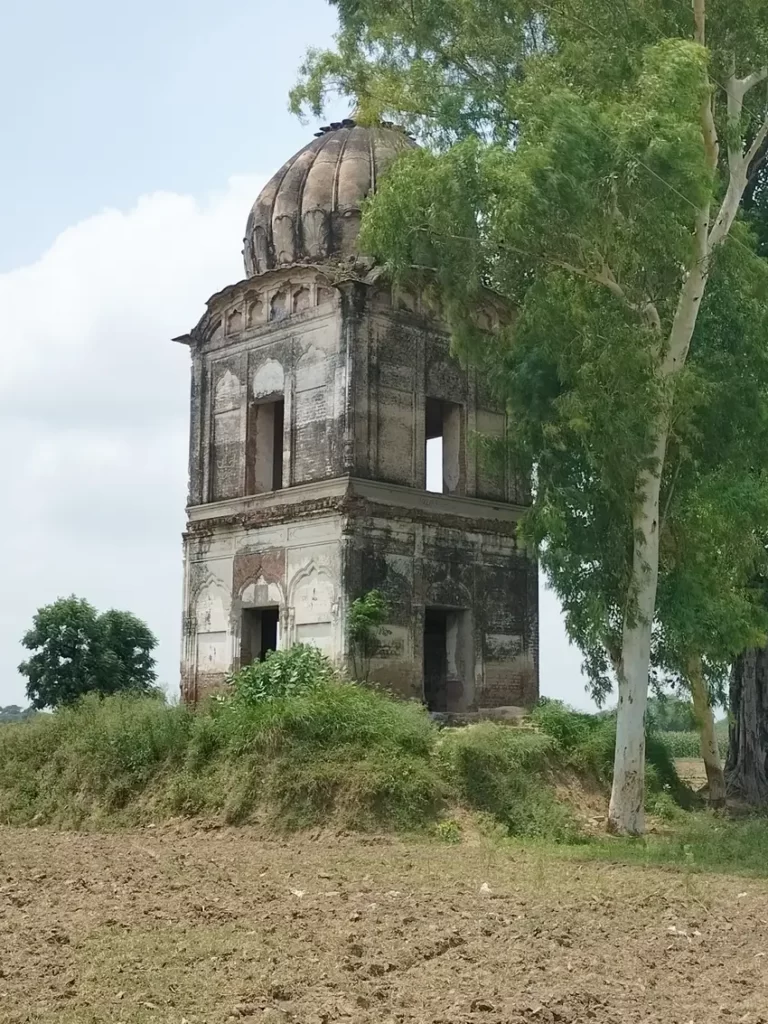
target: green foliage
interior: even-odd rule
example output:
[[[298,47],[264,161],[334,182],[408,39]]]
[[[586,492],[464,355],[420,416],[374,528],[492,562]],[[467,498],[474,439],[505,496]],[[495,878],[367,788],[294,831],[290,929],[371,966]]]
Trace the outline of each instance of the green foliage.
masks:
[[[699,733],[694,730],[684,730],[682,731],[669,731],[659,734],[659,738],[668,750],[671,757],[692,759],[701,757],[701,742]],[[717,739],[720,756],[723,762],[727,756],[728,746],[727,731],[718,733]]]
[[[706,265],[711,272],[690,348],[666,363],[685,275],[703,262],[695,248],[697,216],[707,211],[707,231],[715,223],[729,178],[728,146],[734,163],[745,150],[767,115],[763,85],[747,93],[741,118],[729,116],[724,85],[735,66],[739,75],[760,74],[768,47],[766,0],[706,4],[706,48],[695,37],[690,5],[633,0],[618,6],[599,0],[569,0],[559,5],[474,0],[332,0],[341,20],[334,51],[310,53],[291,98],[294,109],[321,110],[329,90],[356,97],[362,120],[395,119],[419,134],[428,147],[398,159],[364,212],[362,243],[394,276],[439,288],[456,351],[479,368],[510,415],[509,459],[519,473],[534,475],[533,504],[522,525],[565,609],[568,632],[581,648],[598,698],[605,697],[622,654],[623,626],[635,620],[638,579],[633,565],[634,513],[648,474],[661,473],[655,442],[668,438],[660,507],[661,565],[653,648],[655,668],[685,684],[690,658],[700,657],[714,698],[722,687],[725,666],[736,652],[766,636],[768,621],[754,578],[767,571],[764,525],[768,511],[768,370],[765,353],[767,268],[756,256],[757,241],[739,223]],[[750,221],[764,238],[765,174],[748,191]],[[712,169],[701,115],[710,100],[721,157]],[[500,320],[490,331],[483,315],[490,303]]]
[[[570,809],[558,800],[546,778],[560,761],[556,743],[549,737],[490,723],[485,723],[452,732],[445,737],[440,752],[446,773],[456,788],[461,799],[470,807],[490,814],[505,827],[510,836],[543,838],[559,842],[579,839],[579,827]]]
[[[542,697],[532,710],[531,719],[538,729],[555,739],[565,751],[570,752],[583,745],[601,724],[605,720],[592,715],[575,711],[560,701]]]
[[[642,841],[614,839],[599,841],[570,850],[561,849],[561,855],[574,856],[583,859],[646,865],[667,865],[690,873],[705,872],[724,872],[730,874],[765,877],[768,872],[765,850],[768,843],[768,818],[756,817],[744,820],[730,820],[704,812],[680,814],[670,809],[668,817],[673,823],[671,833],[666,835],[651,835]]]
[[[615,716],[576,713],[557,701],[544,701],[532,712],[537,731],[488,722],[459,729],[438,729],[421,706],[352,684],[324,680],[289,695],[252,700],[237,696],[198,708],[166,705],[161,699],[125,694],[102,698],[93,693],[76,705],[0,729],[0,824],[47,822],[74,827],[128,824],[176,815],[215,817],[231,823],[261,821],[281,830],[332,823],[349,828],[427,830],[447,843],[460,840],[462,831],[445,811],[456,804],[485,819],[504,835],[567,842],[581,841],[581,827],[573,809],[557,795],[557,784],[583,778],[592,787],[610,783],[615,739]],[[667,818],[679,804],[680,790],[666,733],[648,735],[649,809]]]
[[[606,783],[610,782],[613,768],[616,737],[616,713],[592,715],[575,711],[558,700],[543,699],[533,710],[531,718],[541,732],[555,739],[574,767],[597,778]],[[650,794],[666,791],[679,796],[682,788],[674,764],[673,756],[659,733],[648,723],[646,734],[646,755],[647,787]]]
[[[369,677],[371,660],[378,650],[385,620],[389,609],[387,600],[380,591],[373,589],[353,601],[350,606],[347,617],[347,629],[352,655],[355,678],[362,681],[367,681]]]
[[[100,614],[87,601],[71,596],[40,608],[34,618],[32,627],[22,639],[23,646],[34,654],[19,666],[19,672],[27,678],[27,694],[34,709],[73,704],[84,695],[93,692],[105,695],[124,691],[147,692],[154,690],[156,678],[152,653],[158,641],[143,622],[130,613],[110,610]]]
[[[648,722],[656,731],[665,732],[695,731],[696,725],[693,705],[690,699],[685,699],[673,696],[664,695],[656,697],[651,697],[648,702],[647,715]]]
[[[245,704],[253,704],[283,699],[305,693],[313,688],[327,683],[334,678],[334,670],[330,660],[315,647],[310,645],[297,644],[285,650],[268,651],[264,661],[255,661],[236,672],[229,680],[237,700]]]
[[[282,828],[334,822],[350,827],[392,827],[417,829],[436,819],[447,791],[436,770],[432,755],[438,734],[423,709],[353,685],[320,682],[296,696],[253,701],[235,698],[228,702],[212,701],[207,708],[171,707],[156,699],[117,695],[102,700],[92,695],[74,707],[0,730],[0,822],[20,824],[34,820],[76,826],[132,823],[175,814],[219,816],[232,823],[260,818]]]
[[[462,836],[462,832],[460,824],[453,819],[445,819],[437,823],[435,830],[436,837],[447,844],[457,844],[461,842]]]

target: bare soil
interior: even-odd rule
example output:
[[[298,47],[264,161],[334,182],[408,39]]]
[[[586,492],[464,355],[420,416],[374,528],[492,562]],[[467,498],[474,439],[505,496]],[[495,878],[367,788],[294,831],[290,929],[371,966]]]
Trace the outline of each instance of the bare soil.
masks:
[[[676,769],[681,780],[694,790],[700,789],[707,781],[704,763],[701,758],[680,758],[675,761]]]
[[[760,881],[562,860],[544,850],[497,848],[479,841],[456,845],[322,834],[276,841],[252,829],[197,830],[188,824],[106,834],[73,834],[34,829],[0,829],[0,1020],[4,1022],[211,1024],[228,1021],[311,1024],[386,1022],[392,1024],[659,1023],[768,1022],[768,884]]]

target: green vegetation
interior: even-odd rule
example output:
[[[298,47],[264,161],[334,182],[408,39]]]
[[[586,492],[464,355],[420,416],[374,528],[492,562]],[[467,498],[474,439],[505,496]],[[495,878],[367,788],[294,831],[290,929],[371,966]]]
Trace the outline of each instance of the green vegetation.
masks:
[[[700,737],[696,731],[688,730],[684,731],[669,731],[659,734],[659,738],[667,748],[672,758],[699,758],[701,754]],[[727,725],[724,731],[718,727],[717,732],[718,747],[720,756],[724,761],[727,754],[728,744]]]
[[[693,705],[691,699],[684,699],[674,696],[663,695],[648,698],[647,719],[657,731],[668,732],[684,732],[696,730],[696,723]]]
[[[741,820],[731,820],[705,812],[687,813],[679,812],[669,823],[670,832],[649,836],[640,841],[623,839],[598,839],[585,846],[569,849],[561,848],[558,854],[586,859],[635,864],[646,866],[667,865],[692,872],[719,872],[768,877],[768,862],[765,853],[768,843],[768,818],[757,816]]]
[[[355,678],[360,681],[367,682],[370,675],[371,660],[378,650],[381,638],[385,631],[384,624],[388,609],[388,602],[381,592],[374,588],[352,602],[347,615],[347,629]]]
[[[117,827],[184,816],[231,823],[257,822],[279,831],[321,826],[417,832],[449,844],[463,843],[468,828],[504,844],[512,839],[554,844],[563,856],[766,873],[764,851],[768,835],[768,820],[752,818],[740,823],[684,807],[696,805],[693,795],[679,784],[671,754],[675,733],[649,733],[646,809],[662,822],[662,834],[632,841],[601,838],[602,826],[590,827],[584,805],[591,798],[599,815],[610,783],[616,727],[615,716],[578,714],[556,701],[542,701],[532,712],[533,729],[486,722],[462,728],[439,729],[420,705],[396,700],[370,689],[324,677],[304,687],[292,681],[283,694],[250,684],[256,672],[241,673],[230,699],[218,698],[197,709],[168,705],[158,698],[132,694],[88,695],[78,704],[0,729],[0,824],[51,824],[66,827]],[[303,650],[273,654],[272,677],[282,686],[290,665],[297,672],[311,657]]]
[[[253,662],[233,675],[230,680],[235,700],[240,704],[249,705],[267,701],[281,700],[306,693],[315,687],[331,681],[335,674],[329,660],[314,646],[297,644],[286,650],[267,652],[265,660]]]
[[[588,777],[598,786],[609,783],[616,722],[609,718],[580,715],[555,702],[542,703],[534,713],[537,732],[487,722],[466,728],[439,730],[419,704],[400,701],[370,689],[336,681],[325,658],[311,648],[294,647],[242,671],[234,678],[231,697],[213,699],[197,710],[135,695],[87,696],[80,703],[2,730],[0,741],[0,822],[19,824],[35,821],[74,826],[122,824],[176,815],[218,817],[231,824],[256,819],[280,828],[297,828],[331,822],[354,828],[425,829],[438,822],[452,805],[482,812],[507,834],[566,841],[578,838],[581,827],[571,807],[556,800],[555,783],[569,774]],[[678,782],[665,748],[649,743],[657,791],[674,790]]]
[[[597,697],[618,684],[618,734],[609,813],[614,831],[642,835],[645,714],[650,670],[672,677],[695,696],[710,786],[725,789],[710,732],[712,703],[719,697],[735,654],[766,641],[768,614],[755,578],[768,572],[764,527],[768,513],[766,264],[748,222],[759,228],[768,122],[765,92],[768,27],[764,0],[678,4],[568,0],[564,3],[358,0],[330,0],[340,19],[331,50],[310,49],[291,97],[293,111],[322,113],[334,93],[353,99],[362,122],[397,121],[422,141],[394,163],[363,210],[361,245],[399,284],[434,293],[452,336],[453,350],[475,369],[510,416],[506,455],[520,474],[535,470],[532,502],[520,526],[563,606],[569,635],[582,651]]]
[[[155,690],[156,676],[152,653],[158,642],[147,625],[131,613],[112,609],[100,614],[88,601],[72,596],[41,607],[34,616],[32,627],[22,639],[22,645],[33,654],[19,666],[19,671],[27,680],[27,695],[34,709],[53,708],[77,702],[86,693],[107,694],[121,692],[149,693]]]

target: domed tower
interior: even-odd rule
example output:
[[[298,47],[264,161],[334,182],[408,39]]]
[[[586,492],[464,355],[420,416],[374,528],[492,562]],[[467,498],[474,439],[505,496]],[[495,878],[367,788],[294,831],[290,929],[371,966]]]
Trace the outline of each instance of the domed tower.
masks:
[[[231,671],[275,649],[301,642],[317,645],[341,667],[362,669],[347,637],[346,618],[352,600],[376,588],[388,597],[389,620],[364,674],[404,695],[423,699],[434,712],[532,704],[538,696],[537,566],[517,547],[515,527],[527,501],[527,488],[507,469],[486,464],[472,435],[504,435],[507,420],[476,376],[450,354],[450,340],[438,306],[427,294],[394,288],[372,261],[357,252],[361,207],[394,160],[416,143],[391,123],[366,128],[349,119],[327,127],[281,168],[260,193],[248,218],[244,243],[245,279],[214,294],[195,329],[176,340],[189,345],[192,361],[188,520],[185,542],[182,695],[190,701],[223,684]],[[491,323],[497,314],[490,299],[486,315]]]

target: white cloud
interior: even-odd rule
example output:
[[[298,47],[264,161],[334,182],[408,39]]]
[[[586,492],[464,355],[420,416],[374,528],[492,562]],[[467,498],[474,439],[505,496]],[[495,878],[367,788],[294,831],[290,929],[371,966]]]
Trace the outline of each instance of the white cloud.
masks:
[[[159,668],[162,681],[177,688],[182,574],[181,536],[186,495],[189,377],[189,351],[169,341],[195,324],[209,295],[242,276],[241,243],[247,212],[264,179],[233,178],[225,191],[201,204],[190,196],[162,193],[142,197],[128,213],[109,209],[64,231],[35,264],[0,275],[0,303],[4,325],[0,379],[0,464],[4,468],[0,520],[4,549],[0,634],[0,704],[23,703],[23,680],[15,670],[25,653],[18,643],[38,606],[73,592],[98,606],[128,609],[145,619],[160,638]],[[585,705],[578,655],[568,644],[555,598],[541,590],[542,692]]]
[[[142,197],[130,212],[107,210],[64,231],[35,264],[0,275],[0,303],[4,325],[0,382],[0,457],[3,473],[0,525],[4,542],[2,614],[0,618],[0,704],[23,701],[23,681],[15,669],[25,653],[18,643],[38,606],[73,591],[100,607],[128,608],[147,620],[160,638],[160,675],[172,687],[177,686],[181,593],[181,542],[186,492],[189,352],[169,339],[188,330],[199,319],[208,295],[242,276],[241,243],[247,212],[264,179],[242,178],[231,180],[225,191],[200,204],[193,197],[162,193]]]

